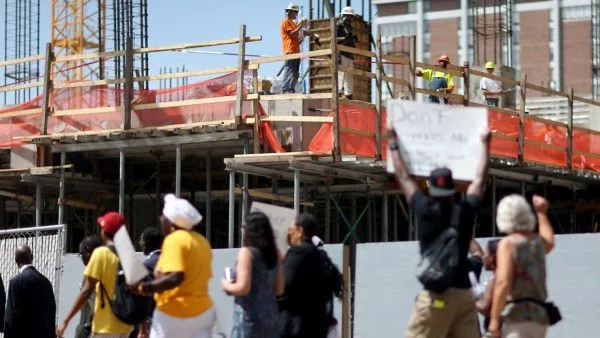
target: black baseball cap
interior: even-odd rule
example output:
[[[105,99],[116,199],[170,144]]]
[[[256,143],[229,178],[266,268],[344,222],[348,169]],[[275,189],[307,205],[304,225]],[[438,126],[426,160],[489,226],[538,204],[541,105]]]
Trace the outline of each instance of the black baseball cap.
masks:
[[[452,175],[452,171],[447,168],[439,168],[433,170],[430,175],[429,182],[429,191],[431,197],[450,197],[454,195],[456,191],[455,188],[455,183]]]

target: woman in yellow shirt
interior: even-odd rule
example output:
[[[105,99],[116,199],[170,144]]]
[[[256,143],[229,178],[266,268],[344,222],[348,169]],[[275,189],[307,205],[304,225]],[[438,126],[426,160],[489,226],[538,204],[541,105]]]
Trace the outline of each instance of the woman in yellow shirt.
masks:
[[[155,281],[142,283],[137,286],[138,291],[143,294],[155,294],[156,308],[153,316],[150,337],[155,338],[175,337],[180,338],[209,338],[216,318],[215,310],[211,299],[208,293],[208,283],[212,276],[211,267],[212,256],[210,244],[203,236],[192,229],[201,222],[202,216],[187,200],[178,198],[171,194],[165,196],[165,203],[161,219],[162,226],[165,236],[160,257],[155,270]]]

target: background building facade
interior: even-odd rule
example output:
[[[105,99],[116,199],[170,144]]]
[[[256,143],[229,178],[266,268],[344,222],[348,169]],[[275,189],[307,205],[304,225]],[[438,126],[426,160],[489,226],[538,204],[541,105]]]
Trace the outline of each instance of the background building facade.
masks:
[[[481,67],[488,60],[514,68],[517,74],[527,74],[529,82],[558,90],[568,90],[572,87],[577,95],[598,97],[599,81],[597,71],[599,56],[597,34],[600,30],[598,17],[600,1],[592,0],[375,0],[376,10],[375,29],[382,37],[385,53],[407,53],[408,49],[402,42],[405,35],[416,35],[416,55],[418,60],[434,63],[439,54],[447,53],[454,64],[462,65],[467,60],[472,66]],[[387,72],[393,72],[393,65],[387,65]]]

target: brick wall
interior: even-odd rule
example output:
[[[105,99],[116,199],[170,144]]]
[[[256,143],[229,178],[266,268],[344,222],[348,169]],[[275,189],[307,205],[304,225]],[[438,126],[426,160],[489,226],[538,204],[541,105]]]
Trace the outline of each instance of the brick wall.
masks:
[[[527,74],[527,81],[534,84],[546,86],[551,79],[549,64],[550,57],[549,38],[549,28],[550,10],[520,12],[520,54],[521,74]],[[542,95],[538,91],[529,90],[526,96],[537,97]]]
[[[585,20],[583,21],[570,21],[562,23],[563,71],[563,90],[567,91],[572,87],[576,95],[584,95],[591,94],[591,71],[592,67],[591,52],[591,43],[590,39],[591,33],[591,20]]]
[[[400,3],[394,3],[377,5],[378,16],[382,17],[386,16],[399,15],[408,14],[408,3],[404,2]]]
[[[431,62],[433,63],[441,53],[446,53],[450,56],[452,64],[458,65],[462,65],[464,60],[459,60],[458,55],[458,30],[459,18],[451,18],[449,19],[429,20],[430,34],[429,50],[431,57]]]

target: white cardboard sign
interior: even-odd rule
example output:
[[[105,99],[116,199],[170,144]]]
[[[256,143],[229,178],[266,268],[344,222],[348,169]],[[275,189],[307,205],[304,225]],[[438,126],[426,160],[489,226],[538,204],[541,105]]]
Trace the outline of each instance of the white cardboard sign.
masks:
[[[276,242],[278,248],[282,253],[286,252],[288,247],[287,236],[289,226],[294,220],[296,215],[294,209],[287,208],[253,201],[249,212],[254,212],[259,211],[265,214],[269,219],[273,228]]]
[[[125,226],[121,226],[114,236],[113,239],[114,245],[118,255],[125,277],[127,284],[132,285],[138,282],[149,274],[147,269],[137,255],[127,230]]]
[[[446,167],[452,170],[454,178],[458,180],[472,181],[475,176],[482,145],[481,138],[481,133],[488,125],[488,117],[486,108],[475,108],[425,103],[401,100],[387,100],[387,118],[391,120],[398,137],[399,147],[410,173],[416,176],[427,177],[434,168]],[[389,148],[388,151],[387,171],[393,173],[394,169]]]

